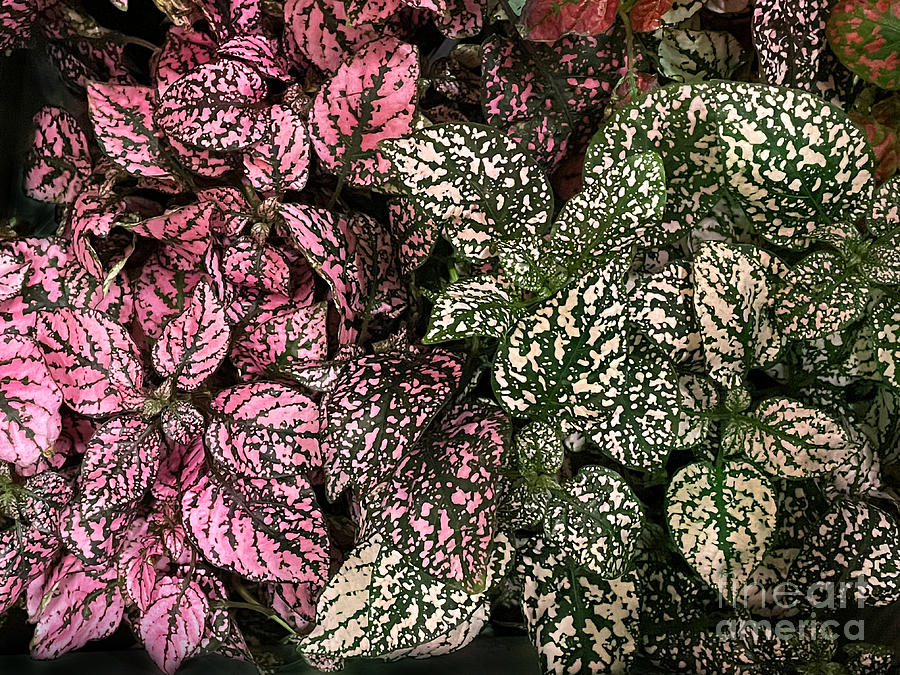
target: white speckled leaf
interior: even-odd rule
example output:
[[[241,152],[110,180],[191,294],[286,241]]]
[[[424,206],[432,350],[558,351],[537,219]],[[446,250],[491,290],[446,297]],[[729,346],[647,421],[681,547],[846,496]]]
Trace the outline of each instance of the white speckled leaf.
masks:
[[[598,466],[588,466],[581,469],[577,476],[563,485],[561,490],[554,490],[543,519],[544,537],[561,551],[572,563],[606,579],[620,577],[629,567],[641,526],[642,516],[641,506],[628,484],[614,471]]]
[[[444,232],[461,255],[476,260],[489,257],[496,252],[496,241],[536,237],[546,231],[553,213],[552,190],[540,167],[512,140],[492,127],[468,124],[441,124],[417,131],[402,139],[383,142],[383,154],[391,162],[394,175],[419,212],[444,223]]]
[[[743,461],[730,461],[715,465],[709,461],[687,465],[675,475],[667,490],[667,520],[674,540],[687,560],[707,583],[718,589],[726,599],[732,599],[762,559],[775,530],[777,507],[774,492],[768,479],[750,463]]]
[[[702,360],[701,340],[694,305],[694,292],[693,277],[690,268],[674,262],[656,273],[639,278],[631,294],[630,318],[658,347],[665,351],[668,359],[678,364],[686,365]]]
[[[897,367],[900,362],[900,303],[891,299],[885,299],[875,307],[872,317],[874,329],[873,342],[876,350],[878,366],[881,373],[894,387],[900,389],[900,372]]]
[[[459,339],[471,336],[485,336],[502,337],[513,322],[522,312],[516,305],[515,289],[507,282],[498,276],[485,275],[461,280],[450,284],[440,292],[434,301],[428,331],[423,340],[427,344]]]
[[[855,443],[841,422],[823,411],[786,398],[772,398],[761,402],[752,413],[740,416],[725,427],[722,436],[722,445],[728,454],[745,451],[750,459],[769,473],[785,478],[806,478],[831,472],[846,462],[848,453]]]
[[[770,297],[766,271],[759,251],[751,246],[736,245],[723,242],[703,242],[694,258],[694,304],[710,375],[717,383],[728,389],[739,386],[749,368],[755,365],[763,365],[774,359],[781,347],[781,337],[776,333],[768,312]]]
[[[494,390],[499,402],[513,415],[525,415],[533,419],[551,419],[580,429],[613,413],[609,398],[615,396],[622,381],[620,370],[628,356],[624,324],[624,307],[619,298],[619,286],[626,267],[620,260],[611,260],[582,278],[570,288],[560,292],[531,314],[520,319],[498,349],[494,363]]]
[[[515,438],[515,444],[516,454],[519,470],[524,476],[549,475],[555,475],[564,461],[563,435],[558,425],[537,421],[531,423],[519,431]]]
[[[300,644],[300,650],[306,657],[374,657],[390,660],[411,656],[442,653],[461,647],[474,637],[487,620],[488,606],[484,594],[471,595],[434,579],[418,568],[402,554],[375,535],[356,546],[322,592],[316,610],[317,626]],[[496,540],[491,568],[493,579],[503,576],[512,556],[512,546],[502,534]]]
[[[558,675],[583,672],[624,674],[628,673],[635,654],[639,625],[639,600],[636,589],[637,573],[631,572],[617,579],[607,580],[585,570],[573,568],[562,554],[550,543],[537,539],[528,542],[518,559],[518,572],[523,578],[523,611],[530,638],[539,652],[543,672]]]

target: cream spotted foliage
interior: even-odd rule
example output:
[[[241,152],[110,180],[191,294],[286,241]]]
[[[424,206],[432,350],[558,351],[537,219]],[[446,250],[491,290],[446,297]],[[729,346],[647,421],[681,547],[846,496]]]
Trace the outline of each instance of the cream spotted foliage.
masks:
[[[725,242],[705,242],[700,247],[694,261],[694,305],[700,328],[700,333],[710,375],[716,382],[727,389],[740,386],[747,371],[754,365],[765,365],[776,357],[781,348],[781,337],[776,331],[769,313],[770,291],[766,272],[760,252],[751,246],[730,244]]]
[[[563,485],[561,490],[555,490],[544,515],[544,537],[562,551],[571,562],[603,578],[620,577],[628,568],[641,527],[642,513],[640,505],[631,489],[616,472],[599,466],[589,466],[582,469],[574,479]]]
[[[636,589],[637,575],[634,571],[615,579],[605,579],[587,571],[573,567],[554,546],[537,538],[519,553],[518,572],[523,578],[523,611],[529,634],[540,655],[543,672],[554,675],[577,673],[604,673],[624,675],[629,672],[635,654],[639,625],[639,601]]]
[[[536,238],[549,227],[553,211],[553,193],[543,171],[514,141],[496,129],[472,124],[442,124],[419,130],[406,137],[384,143],[384,155],[391,163],[394,176],[419,213],[444,223],[443,231],[461,255],[477,260],[495,255],[497,240]]]
[[[688,561],[706,582],[716,588],[727,599],[733,599],[763,557],[776,527],[776,504],[774,491],[767,477],[747,461],[728,461],[717,465],[710,462],[700,462],[686,466],[674,476],[667,491],[667,518],[674,541]]]
[[[748,457],[768,472],[783,478],[807,478],[831,472],[842,466],[855,449],[855,443],[850,434],[839,420],[822,411],[787,398],[772,398],[762,402],[752,414],[740,416],[725,428],[722,435],[722,447],[730,454],[745,451]]]
[[[487,336],[502,337],[520,312],[514,307],[515,289],[510,283],[497,276],[484,275],[461,280],[450,284],[435,297],[428,331],[423,341],[427,344],[459,339],[471,336]]]
[[[873,337],[880,371],[886,380],[895,387],[900,388],[900,372],[897,367],[900,362],[900,305],[897,301],[890,299],[884,299],[876,308],[873,314],[874,333]]]

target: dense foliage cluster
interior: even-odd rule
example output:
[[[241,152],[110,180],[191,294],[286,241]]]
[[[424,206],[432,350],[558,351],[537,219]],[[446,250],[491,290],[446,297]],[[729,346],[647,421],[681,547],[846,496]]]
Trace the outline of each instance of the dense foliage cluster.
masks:
[[[80,104],[39,109],[22,183],[29,198],[56,205],[56,236],[38,238],[21,219],[4,224],[0,253],[0,611],[25,608],[36,658],[52,658],[127,627],[167,674],[194,655],[216,651],[266,667],[294,658],[331,671],[353,657],[392,659],[448,653],[486,630],[527,630],[546,673],[627,673],[641,660],[675,673],[888,673],[894,653],[844,631],[850,610],[900,601],[900,177],[900,94],[900,4],[895,0],[499,0],[154,0],[165,35],[158,45],[116,29],[110,15],[69,0],[5,0],[0,7],[0,50],[34,49],[48,57]],[[839,604],[819,601],[830,583],[850,595]],[[797,591],[790,606],[776,601],[785,586]],[[776,631],[779,619],[808,630]],[[111,0],[127,18],[129,0]]]

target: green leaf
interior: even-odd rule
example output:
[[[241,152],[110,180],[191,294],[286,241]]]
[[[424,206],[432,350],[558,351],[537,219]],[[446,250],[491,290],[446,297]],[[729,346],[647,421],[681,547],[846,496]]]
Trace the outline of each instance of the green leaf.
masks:
[[[729,77],[744,59],[744,52],[738,40],[728,32],[667,28],[662,30],[661,40],[658,49],[659,65],[662,73],[676,82],[689,83],[713,79]]]
[[[562,551],[573,563],[603,578],[617,578],[629,568],[641,527],[642,513],[640,505],[632,490],[616,472],[599,466],[586,466],[575,477],[553,493],[544,515],[544,537]]]
[[[523,581],[523,611],[530,638],[540,654],[544,673],[629,673],[636,648],[639,625],[639,602],[636,590],[637,574],[632,572],[618,579],[608,580],[582,569],[574,569],[553,545],[540,539],[530,541],[520,553],[517,570]]]
[[[598,267],[596,271],[581,278],[571,288],[561,291],[531,314],[520,318],[498,349],[494,361],[494,390],[498,401],[511,414],[552,421],[563,425],[564,430],[578,430],[609,414],[607,403],[622,381],[620,370],[627,358],[624,321],[624,307],[620,300],[619,289],[626,267],[623,261],[614,259]]]
[[[900,89],[900,60],[897,55],[900,50],[900,9],[895,2],[886,2],[882,0],[839,0],[832,6],[827,25],[827,33],[829,44],[840,61],[850,70],[863,79],[885,89]]]
[[[877,236],[893,232],[900,224],[900,175],[881,185],[874,194],[871,210],[867,223],[870,231]]]
[[[730,244],[725,242],[703,242],[694,258],[694,306],[699,323],[702,342],[711,378],[728,390],[740,386],[747,371],[755,365],[764,365],[774,360],[781,349],[782,338],[775,330],[768,312],[770,293],[766,271],[759,251],[751,246]]]
[[[550,244],[553,254],[560,265],[571,276],[587,264],[610,251],[630,249],[635,244],[646,247],[661,246],[668,242],[669,234],[657,226],[665,207],[666,189],[664,166],[660,157],[655,153],[642,153],[628,158],[624,161],[595,174],[593,181],[566,203],[553,227]]]
[[[523,476],[555,475],[559,471],[564,459],[564,450],[562,433],[558,426],[538,421],[530,424],[519,431],[515,439],[516,455],[519,469]]]
[[[515,289],[501,277],[486,275],[461,280],[450,284],[438,294],[434,301],[428,331],[423,340],[426,344],[459,339],[471,336],[487,336],[502,337],[522,311],[516,307]]]
[[[826,251],[815,251],[807,256],[786,274],[785,285],[773,294],[772,302],[777,326],[784,336],[793,339],[816,339],[824,333],[832,333],[841,329],[859,317],[864,312],[868,297],[868,290],[842,256]]]
[[[729,454],[744,451],[750,459],[768,472],[783,478],[807,478],[831,472],[841,467],[854,443],[841,422],[821,410],[805,406],[800,402],[784,398],[771,398],[760,403],[752,414],[740,416],[725,427],[722,436],[722,448]]]
[[[707,583],[718,589],[725,598],[732,602],[737,598],[740,590],[764,555],[776,526],[776,505],[774,492],[768,479],[750,463],[743,461],[730,461],[720,463],[700,462],[683,467],[674,477],[667,490],[667,517],[672,536],[687,560]]]
[[[884,378],[894,387],[900,389],[900,371],[897,366],[900,362],[900,302],[886,298],[877,305],[872,315],[874,329],[873,338],[879,369]]]
[[[732,82],[718,82],[670,87],[652,92],[614,114],[593,139],[586,157],[585,186],[592,184],[603,172],[637,153],[655,151],[662,157],[668,184],[663,228],[683,236],[711,213],[720,201],[727,198],[739,205],[761,235],[782,246],[805,247],[807,238],[815,237],[819,227],[837,221],[853,222],[865,214],[874,188],[872,152],[864,135],[839,108],[806,93],[764,85]]]
[[[497,240],[535,240],[549,228],[553,211],[552,190],[541,169],[514,141],[492,127],[470,124],[442,124],[418,130],[404,138],[382,143],[383,154],[391,163],[394,176],[417,210],[426,217],[443,223],[444,233],[461,255],[474,260],[485,259],[495,254]]]
[[[322,592],[316,608],[316,627],[301,643],[300,650],[304,655],[333,658],[372,657],[393,660],[407,656],[419,656],[450,651],[468,643],[488,620],[488,603],[484,594],[472,595],[432,578],[375,534],[356,546]],[[491,585],[503,577],[511,561],[513,550],[506,536],[498,535],[488,573]]]

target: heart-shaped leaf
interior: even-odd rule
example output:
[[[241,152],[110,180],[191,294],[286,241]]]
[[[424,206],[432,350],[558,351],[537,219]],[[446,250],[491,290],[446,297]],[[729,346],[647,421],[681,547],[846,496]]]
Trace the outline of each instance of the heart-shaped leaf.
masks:
[[[328,541],[324,519],[308,482],[302,476],[283,476],[268,478],[235,477],[228,484],[214,476],[203,476],[196,484],[185,492],[182,501],[185,526],[196,545],[206,559],[218,567],[231,570],[251,580],[266,582],[317,582],[327,575],[329,566]]]
[[[673,478],[667,490],[667,518],[674,540],[687,560],[707,583],[713,586],[731,603],[736,599],[750,575],[762,559],[774,533],[777,507],[774,492],[767,478],[752,465],[744,460],[719,463],[699,462],[684,467]]]
[[[157,372],[166,377],[172,377],[177,388],[187,391],[197,388],[216,370],[227,352],[230,334],[225,318],[224,308],[218,301],[211,287],[204,282],[196,286],[190,300],[182,313],[167,325],[153,348],[153,362]]]
[[[462,373],[462,361],[444,349],[429,352],[364,356],[354,361],[344,370],[333,388],[322,401],[322,449],[327,477],[327,490],[330,499],[335,499],[347,486],[357,488],[363,496],[389,478],[397,466],[456,388]]]
[[[336,172],[353,185],[364,186],[378,185],[386,179],[390,165],[378,149],[379,141],[405,136],[411,131],[416,102],[416,83],[419,73],[417,48],[391,37],[384,37],[367,43],[345,64],[339,67],[333,78],[320,89],[310,113],[310,131],[313,148],[325,167]]]
[[[140,618],[137,628],[142,641],[154,663],[167,675],[174,675],[184,660],[194,655],[199,651],[205,631],[209,610],[207,598],[197,583],[188,579],[166,576],[157,582],[150,599],[150,603]]]

